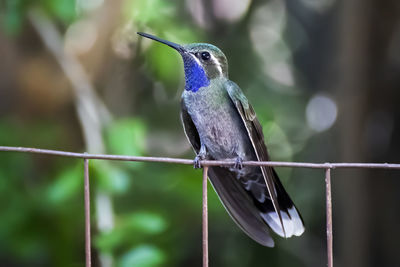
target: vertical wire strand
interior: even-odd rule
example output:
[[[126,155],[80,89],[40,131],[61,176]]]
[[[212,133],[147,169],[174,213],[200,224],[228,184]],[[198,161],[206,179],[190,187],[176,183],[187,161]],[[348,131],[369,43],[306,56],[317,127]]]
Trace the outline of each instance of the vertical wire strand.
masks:
[[[85,249],[86,267],[91,267],[91,239],[90,218],[90,197],[89,176],[89,161],[86,157],[84,160],[84,190],[85,212]]]
[[[327,168],[325,173],[326,193],[326,222],[327,244],[327,254],[328,264],[327,262],[328,267],[333,267],[333,240],[332,219],[332,206],[331,185],[331,169]]]
[[[203,263],[203,267],[208,267],[209,260],[208,255],[208,207],[207,190],[208,166],[204,166],[203,169],[203,173],[202,194],[202,243]]]

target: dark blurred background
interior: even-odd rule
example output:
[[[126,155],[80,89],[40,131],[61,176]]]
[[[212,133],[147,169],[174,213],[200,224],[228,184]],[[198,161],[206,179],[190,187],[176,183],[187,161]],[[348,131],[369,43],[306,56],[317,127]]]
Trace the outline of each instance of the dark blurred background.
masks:
[[[168,47],[138,37],[135,31],[144,31],[178,43],[209,42],[221,48],[229,60],[230,78],[240,85],[256,110],[263,127],[273,160],[319,162],[399,162],[400,76],[400,2],[396,0],[269,0],[178,0],[174,1],[140,0],[1,0],[0,8],[0,145],[34,147],[81,152],[122,154],[144,156],[194,157],[179,122],[179,99],[185,82],[180,56]],[[189,166],[152,163],[124,163],[91,160],[93,248],[95,266],[201,266],[201,172]],[[84,266],[84,228],[82,160],[36,155],[2,152],[0,158],[0,266]],[[399,248],[400,228],[400,172],[385,170],[333,170],[334,261],[336,266],[400,266]],[[326,260],[324,183],[322,170],[278,168],[282,181],[302,213],[307,228],[303,236],[286,240],[276,237],[276,248],[261,247],[243,234],[229,217],[211,188],[209,195],[210,266],[325,266]]]

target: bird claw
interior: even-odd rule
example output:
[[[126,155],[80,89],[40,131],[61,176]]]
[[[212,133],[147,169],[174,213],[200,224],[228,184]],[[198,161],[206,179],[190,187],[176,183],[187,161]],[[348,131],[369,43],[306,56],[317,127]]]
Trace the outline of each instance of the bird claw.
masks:
[[[199,154],[195,157],[194,162],[194,168],[197,169],[201,168],[202,166],[201,167],[201,163],[200,161],[205,159],[205,156],[203,155]]]
[[[234,165],[234,168],[239,170],[243,168],[243,159],[241,157],[237,157]]]
[[[201,168],[202,166],[201,167],[201,163],[200,161],[205,159],[207,154],[206,149],[207,148],[203,145],[201,145],[200,150],[196,156],[194,160],[194,168],[197,169]]]

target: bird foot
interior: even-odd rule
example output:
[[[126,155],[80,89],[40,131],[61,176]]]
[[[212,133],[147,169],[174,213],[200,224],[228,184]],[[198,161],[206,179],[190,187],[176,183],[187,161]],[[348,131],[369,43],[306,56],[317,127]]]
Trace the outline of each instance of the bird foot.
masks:
[[[201,168],[202,166],[201,167],[201,163],[200,161],[205,159],[205,155],[199,153],[195,158],[194,161],[194,168],[197,169]]]
[[[243,168],[243,159],[241,157],[237,157],[234,165],[234,168],[239,170]]]
[[[201,162],[199,161],[206,159],[207,152],[206,151],[206,147],[203,145],[201,145],[200,150],[196,156],[194,160],[194,168],[197,169],[201,168],[202,166],[201,167]]]

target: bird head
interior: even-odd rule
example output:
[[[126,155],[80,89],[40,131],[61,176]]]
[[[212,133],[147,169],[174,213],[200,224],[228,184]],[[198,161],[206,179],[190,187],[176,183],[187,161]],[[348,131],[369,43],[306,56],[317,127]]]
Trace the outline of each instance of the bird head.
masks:
[[[205,43],[195,43],[184,45],[180,45],[157,37],[146,33],[137,32],[139,35],[159,42],[169,46],[179,52],[182,57],[184,64],[186,86],[185,84],[185,89],[189,91],[195,92],[201,88],[209,85],[211,80],[217,78],[228,78],[228,65],[226,57],[220,49],[213,45]]]

